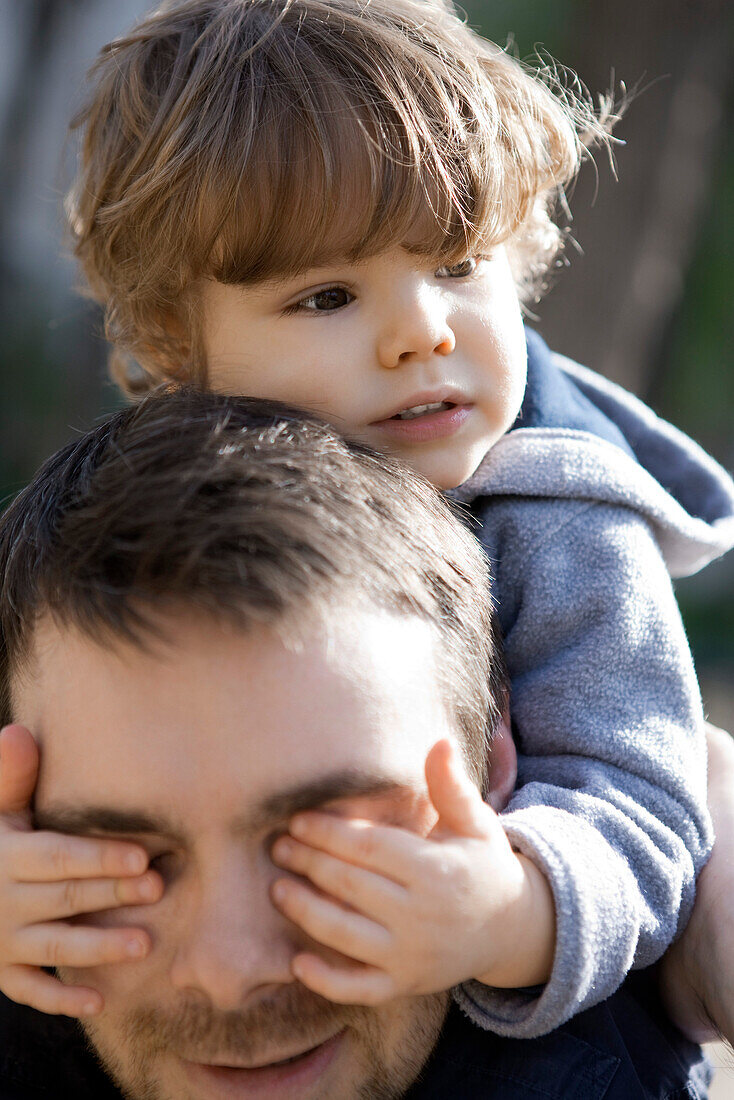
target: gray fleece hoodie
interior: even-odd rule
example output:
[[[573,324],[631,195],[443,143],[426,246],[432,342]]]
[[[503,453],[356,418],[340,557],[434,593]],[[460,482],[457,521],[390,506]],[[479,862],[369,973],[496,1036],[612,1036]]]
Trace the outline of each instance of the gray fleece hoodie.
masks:
[[[630,969],[647,966],[659,958],[688,919],[694,900],[695,877],[709,855],[712,836],[706,805],[706,755],[699,688],[669,576],[692,574],[734,545],[734,482],[705,452],[624,390],[549,350],[535,334],[528,333],[529,379],[523,410],[514,428],[493,447],[471,479],[450,495],[467,504],[479,523],[477,533],[492,562],[495,593],[512,684],[511,707],[519,757],[518,785],[503,820],[513,847],[535,860],[550,880],[556,905],[557,945],[551,978],[545,987],[500,991],[471,980],[453,991],[458,1003],[477,1024],[506,1037],[537,1037],[614,993]]]

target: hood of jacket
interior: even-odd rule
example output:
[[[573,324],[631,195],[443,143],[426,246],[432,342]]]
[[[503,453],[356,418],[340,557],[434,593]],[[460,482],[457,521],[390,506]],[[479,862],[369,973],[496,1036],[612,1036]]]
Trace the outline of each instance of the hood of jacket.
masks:
[[[734,546],[734,481],[722,467],[686,435],[656,415],[649,407],[619,386],[567,358],[550,351],[539,336],[528,329],[528,382],[521,412],[511,430],[494,445],[470,479],[449,493],[453,499],[471,505],[477,498],[497,495],[584,499],[625,506],[642,514],[653,527],[671,576],[685,576],[696,572]]]

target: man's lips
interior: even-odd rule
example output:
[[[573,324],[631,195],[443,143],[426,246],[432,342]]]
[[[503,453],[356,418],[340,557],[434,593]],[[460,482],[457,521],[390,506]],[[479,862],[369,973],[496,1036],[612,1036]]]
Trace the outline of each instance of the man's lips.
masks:
[[[338,1054],[345,1038],[345,1029],[324,1042],[294,1055],[280,1055],[256,1066],[239,1066],[236,1057],[228,1064],[223,1064],[221,1057],[212,1063],[182,1060],[188,1082],[201,1090],[201,1094],[209,1100],[258,1100],[262,1097],[287,1097],[299,1095],[318,1080]]]

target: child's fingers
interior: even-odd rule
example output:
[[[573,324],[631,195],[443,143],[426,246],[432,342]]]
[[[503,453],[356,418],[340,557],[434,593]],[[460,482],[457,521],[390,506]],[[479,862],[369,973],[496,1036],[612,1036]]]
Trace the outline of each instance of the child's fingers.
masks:
[[[111,877],[124,877],[141,875],[147,867],[148,857],[144,848],[124,841],[75,837],[53,832],[39,831],[34,833],[18,833],[4,839],[4,865],[6,876],[17,882],[55,882],[65,880]]]
[[[434,745],[426,758],[425,771],[429,795],[440,818],[432,833],[448,831],[467,837],[485,837],[487,829],[487,807],[480,794],[465,772],[457,750],[451,741],[444,739]]]
[[[30,801],[37,782],[39,755],[37,746],[31,734],[25,727],[18,725],[9,725],[0,730],[0,814],[23,814],[29,810]]]
[[[15,936],[14,948],[15,960],[35,966],[56,967],[88,967],[142,958],[149,952],[151,944],[149,935],[142,929],[135,928],[115,929],[104,929],[80,925],[57,923],[30,925]]]
[[[282,879],[274,883],[272,889],[273,900],[280,911],[316,941],[337,951],[351,959],[366,963],[378,965],[391,944],[391,937],[387,930],[375,922],[355,912],[347,911],[334,901],[318,895],[307,886],[294,880]]]
[[[56,978],[35,967],[20,965],[11,965],[0,970],[0,985],[7,997],[17,1003],[28,1005],[38,1011],[53,1015],[66,1015],[72,1017],[89,1017],[97,1014],[103,1008],[103,999],[97,991],[86,987],[66,986]]]
[[[159,900],[163,892],[163,884],[159,875],[150,872],[137,878],[88,880],[82,879],[50,883],[18,884],[15,888],[14,905],[19,923],[36,923],[40,921],[61,920],[77,915],[107,910],[129,905],[152,903]]]
[[[338,900],[356,908],[367,916],[382,918],[395,912],[405,904],[406,890],[389,879],[340,860],[318,849],[303,844],[289,837],[280,837],[272,848],[272,858],[278,865],[307,878],[317,887]]]
[[[332,1002],[346,1004],[377,1005],[383,1003],[395,994],[394,984],[390,976],[382,970],[367,966],[346,964],[342,967],[337,967],[310,953],[302,953],[295,957],[292,964],[292,971],[301,983]]]
[[[334,814],[309,812],[299,814],[290,821],[289,830],[294,837],[315,848],[325,851],[339,859],[384,876],[399,884],[407,884],[413,879],[416,863],[425,853],[425,839],[407,830],[341,817]]]

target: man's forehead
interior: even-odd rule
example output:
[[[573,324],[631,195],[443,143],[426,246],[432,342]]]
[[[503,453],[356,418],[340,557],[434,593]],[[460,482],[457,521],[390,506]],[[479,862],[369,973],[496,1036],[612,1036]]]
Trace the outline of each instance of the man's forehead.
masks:
[[[175,647],[161,660],[132,646],[117,653],[87,639],[69,636],[37,650],[33,690],[21,687],[28,709],[15,715],[40,734],[42,759],[37,804],[41,819],[53,809],[55,826],[78,832],[89,830],[182,833],[187,827],[199,832],[215,820],[218,830],[252,831],[306,808],[349,798],[390,798],[394,809],[424,786],[424,758],[432,742],[453,731],[433,674],[433,635],[419,620],[393,617],[386,622],[373,614],[353,618],[327,636],[318,632],[298,652],[290,651],[274,633],[241,634],[212,621],[185,617],[175,622]]]

